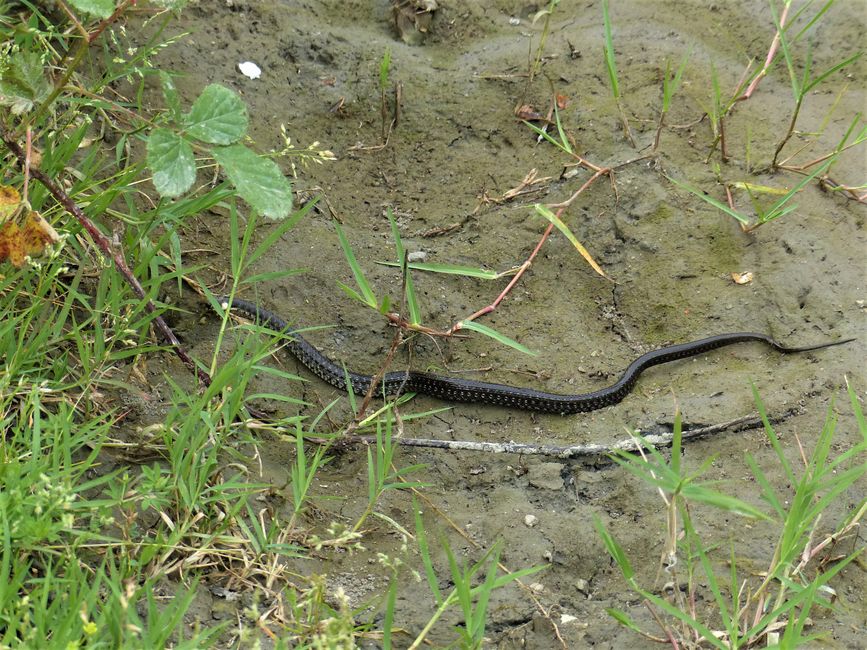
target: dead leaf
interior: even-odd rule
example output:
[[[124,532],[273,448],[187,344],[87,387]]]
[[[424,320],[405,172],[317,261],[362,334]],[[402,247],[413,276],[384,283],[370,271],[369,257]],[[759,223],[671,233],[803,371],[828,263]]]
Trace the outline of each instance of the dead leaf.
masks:
[[[18,268],[22,267],[28,257],[35,257],[42,254],[47,246],[59,242],[60,237],[51,225],[36,211],[30,211],[25,218],[23,227],[19,227],[18,223],[13,220],[0,225],[0,262],[7,260],[13,265]]]
[[[733,272],[730,274],[732,279],[736,284],[743,285],[750,283],[753,279],[754,275],[752,271],[742,272],[743,273]]]
[[[545,117],[535,109],[532,105],[525,104],[520,106],[515,110],[515,114],[519,119],[527,121],[539,121],[537,120],[547,121]]]
[[[11,218],[18,209],[21,203],[19,193],[15,188],[10,186],[0,185],[0,224]]]

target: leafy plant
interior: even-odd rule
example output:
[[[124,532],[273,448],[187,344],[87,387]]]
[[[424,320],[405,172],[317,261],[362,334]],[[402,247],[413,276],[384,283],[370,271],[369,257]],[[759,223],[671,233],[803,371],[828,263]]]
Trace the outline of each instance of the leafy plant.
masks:
[[[246,134],[249,122],[245,104],[235,92],[218,84],[211,84],[204,89],[186,114],[180,114],[180,102],[171,77],[163,71],[161,78],[163,91],[175,129],[163,127],[154,129],[147,137],[147,162],[153,173],[153,184],[161,195],[171,198],[185,194],[192,186],[196,177],[196,164],[193,152],[193,145],[205,149],[223,169],[240,196],[259,213],[275,219],[285,218],[292,211],[292,191],[288,180],[273,161],[258,155],[239,142]]]
[[[754,395],[768,439],[793,492],[781,495],[749,453],[746,459],[771,514],[708,486],[694,482],[710,461],[690,475],[684,472],[680,449],[681,421],[676,416],[671,460],[667,462],[653,447],[646,447],[651,459],[620,454],[614,458],[620,465],[660,491],[667,510],[666,568],[677,585],[677,566],[684,566],[689,580],[686,598],[677,588],[669,598],[641,586],[626,553],[597,516],[593,521],[605,546],[631,588],[668,618],[654,614],[666,638],[699,641],[721,649],[752,647],[769,641],[771,633],[780,635],[779,647],[795,647],[819,637],[802,633],[813,607],[833,607],[827,596],[831,579],[864,551],[863,546],[833,561],[823,557],[824,548],[853,533],[867,512],[867,499],[863,499],[822,542],[815,539],[821,517],[838,496],[861,481],[867,473],[867,428],[856,393],[850,386],[849,396],[862,441],[833,457],[831,451],[838,420],[831,404],[825,423],[811,455],[800,470],[789,462],[755,388]],[[756,579],[738,570],[738,540],[731,541],[728,581],[719,576],[712,559],[715,549],[708,547],[697,532],[688,504],[698,501],[722,511],[763,520],[780,535],[767,571]],[[694,603],[705,596],[699,594],[700,585],[705,583],[719,615],[712,621],[704,620],[695,610]],[[645,636],[650,636],[624,612],[611,609],[608,613],[625,626]]]

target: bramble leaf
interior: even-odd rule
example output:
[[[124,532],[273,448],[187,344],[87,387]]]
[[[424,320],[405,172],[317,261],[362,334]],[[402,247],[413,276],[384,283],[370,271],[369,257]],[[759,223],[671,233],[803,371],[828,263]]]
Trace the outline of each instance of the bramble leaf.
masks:
[[[242,144],[215,148],[212,152],[216,160],[222,167],[242,198],[259,213],[274,219],[284,219],[292,210],[292,192],[290,183],[273,160],[259,156]]]
[[[10,57],[8,65],[0,75],[0,105],[9,106],[13,114],[19,115],[28,111],[41,102],[49,95],[51,88],[44,76],[42,62],[38,54],[34,52],[17,52]]]
[[[147,140],[147,163],[153,174],[153,183],[157,190],[162,196],[171,197],[176,197],[188,190],[194,182],[196,173],[194,156],[191,146],[182,138],[171,130],[159,128],[152,131]]]
[[[70,0],[70,4],[79,11],[90,14],[102,19],[108,18],[114,11],[116,7],[115,0]]]
[[[218,84],[211,84],[206,87],[195,101],[186,119],[187,132],[192,136],[205,142],[221,145],[229,145],[241,139],[246,132],[248,125],[248,118],[246,106],[240,97],[233,91]]]

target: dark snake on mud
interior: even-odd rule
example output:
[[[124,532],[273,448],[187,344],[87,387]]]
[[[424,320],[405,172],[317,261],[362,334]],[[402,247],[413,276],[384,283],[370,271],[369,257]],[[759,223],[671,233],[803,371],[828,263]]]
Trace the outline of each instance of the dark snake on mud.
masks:
[[[564,395],[517,387],[417,371],[401,371],[384,373],[378,390],[388,396],[409,392],[427,395],[448,401],[494,405],[523,410],[565,415],[591,411],[619,403],[632,389],[641,373],[649,367],[698,355],[719,348],[741,342],[761,341],[779,352],[789,354],[816,350],[852,342],[853,338],[802,347],[785,347],[766,334],[744,332],[721,334],[695,341],[666,347],[643,354],[632,362],[618,381],[608,387],[584,394]],[[230,305],[234,309],[271,330],[289,337],[285,348],[313,373],[332,386],[346,391],[347,378],[356,394],[367,393],[374,376],[349,371],[326,356],[303,338],[279,316],[251,302],[239,298],[217,297],[225,310]]]

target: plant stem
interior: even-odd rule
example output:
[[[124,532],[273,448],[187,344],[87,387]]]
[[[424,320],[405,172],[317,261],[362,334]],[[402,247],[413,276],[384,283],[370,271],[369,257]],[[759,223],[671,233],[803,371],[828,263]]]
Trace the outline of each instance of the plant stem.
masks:
[[[797,101],[787,133],[778,145],[775,151],[772,162],[771,167],[775,169],[778,165],[777,161],[782,149],[789,140],[793,134],[795,129],[795,126],[803,100],[803,95],[801,95]]]

